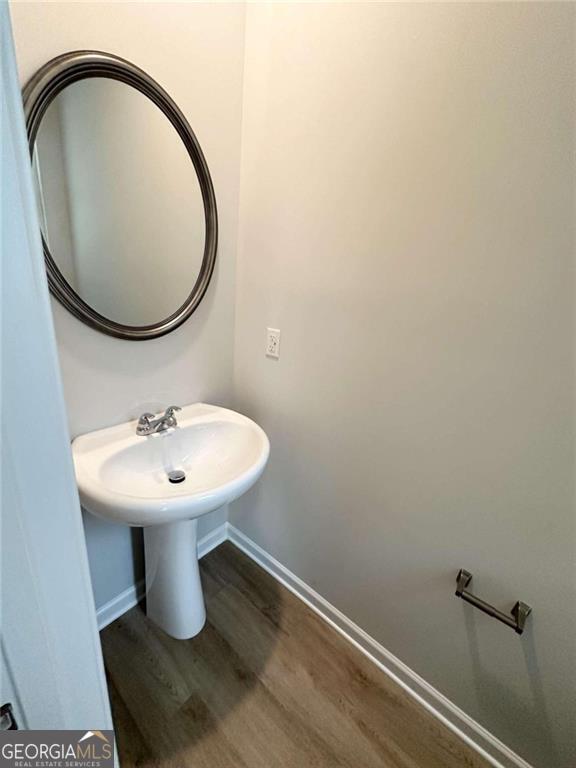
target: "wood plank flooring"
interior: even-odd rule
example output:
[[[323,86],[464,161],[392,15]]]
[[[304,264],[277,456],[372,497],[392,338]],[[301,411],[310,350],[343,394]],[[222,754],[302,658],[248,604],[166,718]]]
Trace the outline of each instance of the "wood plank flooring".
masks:
[[[208,618],[204,631],[189,642],[171,639],[146,618],[140,607],[134,608],[103,631],[101,636],[122,768],[149,766],[153,768],[487,768],[488,764],[422,708],[348,642],[236,548],[227,541],[200,561]]]

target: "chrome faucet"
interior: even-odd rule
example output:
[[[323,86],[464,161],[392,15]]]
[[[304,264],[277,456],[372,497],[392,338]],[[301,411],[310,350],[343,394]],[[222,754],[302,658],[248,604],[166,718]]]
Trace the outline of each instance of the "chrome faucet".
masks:
[[[177,406],[169,406],[165,411],[163,415],[155,419],[155,414],[147,413],[142,414],[138,420],[136,430],[136,434],[140,436],[149,436],[149,435],[163,432],[171,428],[177,427],[177,421],[174,413],[182,409]]]

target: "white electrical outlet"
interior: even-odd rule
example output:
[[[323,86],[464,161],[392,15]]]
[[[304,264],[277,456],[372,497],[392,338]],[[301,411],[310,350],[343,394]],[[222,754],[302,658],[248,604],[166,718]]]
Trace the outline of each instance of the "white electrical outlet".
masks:
[[[280,330],[271,328],[267,328],[266,345],[266,356],[278,359],[280,351]]]

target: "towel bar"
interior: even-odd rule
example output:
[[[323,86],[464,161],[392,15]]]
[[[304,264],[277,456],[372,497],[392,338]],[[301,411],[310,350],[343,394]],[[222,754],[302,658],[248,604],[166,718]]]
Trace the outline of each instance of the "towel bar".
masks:
[[[464,569],[460,569],[457,578],[456,596],[461,598],[490,616],[496,619],[514,629],[516,633],[520,635],[523,633],[527,617],[531,613],[532,607],[518,600],[510,612],[512,617],[502,612],[477,596],[466,590],[472,579],[472,574]]]

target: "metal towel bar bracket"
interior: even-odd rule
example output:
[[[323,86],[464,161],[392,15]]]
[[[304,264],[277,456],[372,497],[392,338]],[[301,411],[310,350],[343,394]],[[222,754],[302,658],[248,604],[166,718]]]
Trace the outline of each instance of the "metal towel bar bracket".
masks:
[[[472,605],[515,630],[517,634],[521,635],[524,630],[526,620],[532,610],[530,606],[518,600],[510,612],[512,617],[502,612],[477,596],[466,590],[472,579],[472,574],[464,569],[460,569],[457,578],[456,596],[461,598]]]

